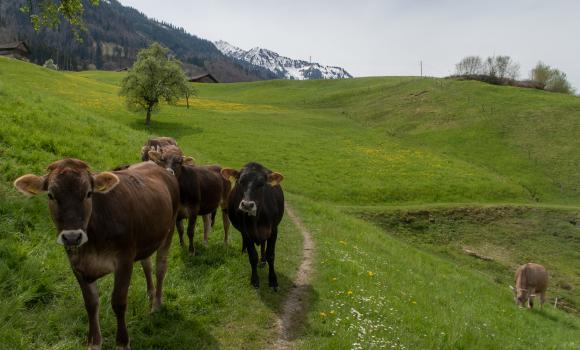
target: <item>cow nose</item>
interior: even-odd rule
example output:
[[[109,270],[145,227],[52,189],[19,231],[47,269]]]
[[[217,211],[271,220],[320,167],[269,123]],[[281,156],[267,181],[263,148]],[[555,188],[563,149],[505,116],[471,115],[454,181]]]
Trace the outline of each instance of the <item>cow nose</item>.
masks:
[[[250,212],[255,211],[256,207],[256,203],[253,201],[242,200],[239,207],[241,211]]]
[[[81,230],[65,230],[60,233],[58,237],[57,242],[67,247],[80,246],[86,242],[86,234]]]

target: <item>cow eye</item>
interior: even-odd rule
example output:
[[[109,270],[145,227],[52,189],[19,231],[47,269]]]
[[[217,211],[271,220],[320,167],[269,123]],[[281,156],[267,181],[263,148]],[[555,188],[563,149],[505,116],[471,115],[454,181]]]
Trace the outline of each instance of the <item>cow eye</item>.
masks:
[[[91,197],[93,192],[92,191],[88,191],[86,195],[86,198],[90,198]]]
[[[49,200],[54,200],[54,195],[53,197],[52,193],[49,192],[48,195]]]

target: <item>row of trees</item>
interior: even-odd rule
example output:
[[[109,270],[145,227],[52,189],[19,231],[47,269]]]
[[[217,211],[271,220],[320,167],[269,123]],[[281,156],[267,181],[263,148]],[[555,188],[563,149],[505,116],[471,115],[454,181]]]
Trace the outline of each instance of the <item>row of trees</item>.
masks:
[[[462,59],[456,66],[456,74],[460,76],[469,76],[484,75],[500,79],[510,78],[511,79],[517,79],[520,73],[520,65],[512,60],[510,56],[503,56],[490,56],[483,60],[478,56],[469,56]]]
[[[478,56],[468,56],[463,58],[460,62],[456,64],[456,69],[455,76],[464,77],[471,79],[480,80],[496,84],[508,84],[526,87],[533,87],[554,92],[573,94],[575,91],[569,82],[565,73],[540,61],[530,72],[530,79],[527,81],[517,81],[520,75],[520,65],[509,56],[499,55],[501,56],[490,56],[484,59]]]

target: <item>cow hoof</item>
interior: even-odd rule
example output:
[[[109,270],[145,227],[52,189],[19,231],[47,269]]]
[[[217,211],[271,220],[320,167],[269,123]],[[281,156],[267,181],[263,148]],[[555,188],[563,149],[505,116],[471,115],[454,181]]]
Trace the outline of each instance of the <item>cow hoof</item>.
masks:
[[[195,256],[196,254],[195,250],[190,249],[189,251],[189,255],[191,256]]]
[[[90,344],[87,349],[90,350],[101,350],[101,345]]]
[[[271,286],[271,287],[274,292],[278,292],[278,287],[276,286]]]
[[[124,346],[118,345],[117,344],[116,349],[119,350],[130,350],[131,348],[129,344],[125,345],[122,345]]]
[[[157,312],[160,311],[162,303],[161,302],[161,301],[156,298],[153,301],[151,308],[151,312],[152,314]]]

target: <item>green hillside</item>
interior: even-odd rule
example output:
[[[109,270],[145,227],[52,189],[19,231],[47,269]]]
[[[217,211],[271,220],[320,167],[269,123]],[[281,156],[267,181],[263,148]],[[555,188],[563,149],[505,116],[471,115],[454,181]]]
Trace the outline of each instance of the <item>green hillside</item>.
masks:
[[[480,83],[406,77],[368,78],[334,81],[274,81],[239,84],[197,85],[199,95],[187,110],[184,102],[176,106],[163,106],[154,116],[151,130],[144,129],[143,115],[128,111],[116,93],[123,73],[101,72],[61,73],[0,57],[0,323],[0,348],[73,349],[83,343],[87,324],[81,296],[61,249],[56,245],[44,198],[22,199],[9,183],[26,172],[42,173],[47,164],[64,156],[85,159],[96,171],[136,161],[141,145],[151,135],[175,136],[183,149],[201,164],[216,163],[236,168],[253,159],[285,175],[283,186],[290,202],[315,237],[316,263],[307,318],[295,339],[300,348],[528,348],[574,349],[580,347],[578,307],[580,224],[565,224],[567,219],[580,217],[580,98],[556,94]],[[265,287],[256,292],[248,284],[249,269],[236,231],[229,247],[221,245],[221,225],[217,224],[206,249],[198,242],[200,256],[187,257],[174,239],[166,291],[166,307],[159,315],[147,315],[144,280],[136,267],[129,295],[128,324],[134,348],[268,348],[275,331],[273,325],[300,261],[301,234],[286,218],[280,228],[278,264],[282,292],[274,294]],[[556,296],[564,299],[569,312],[551,307],[531,312],[516,309],[507,286],[517,265],[528,260],[544,262],[555,279],[548,293],[551,303]],[[496,206],[506,204],[515,209],[528,204],[543,208],[506,222],[505,218],[486,214],[485,220],[452,220],[454,211],[434,210],[440,207]],[[112,280],[109,276],[100,283],[104,348],[113,346],[114,318],[108,298]],[[421,221],[410,229],[401,218],[419,207],[436,211],[436,222]],[[494,258],[489,264],[461,255],[462,243]]]

